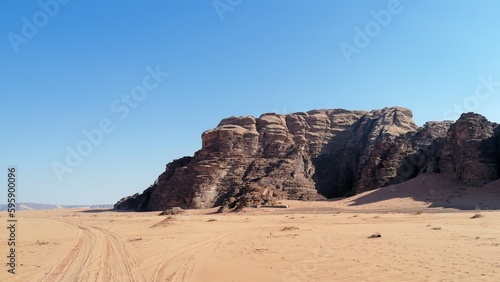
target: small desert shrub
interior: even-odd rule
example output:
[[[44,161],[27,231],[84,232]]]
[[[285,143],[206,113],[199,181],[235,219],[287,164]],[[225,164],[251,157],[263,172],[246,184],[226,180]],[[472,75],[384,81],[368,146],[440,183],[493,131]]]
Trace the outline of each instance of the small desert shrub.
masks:
[[[483,217],[484,216],[480,213],[481,211],[481,210],[479,206],[476,206],[475,211],[476,209],[476,213],[475,215],[471,217],[471,219],[475,219]]]
[[[382,237],[380,233],[376,232],[378,233],[375,233],[368,237],[369,239],[380,238]]]
[[[218,220],[216,219],[212,218],[208,220],[206,221],[208,222],[215,222]]]
[[[287,226],[289,227],[285,227],[280,230],[282,231],[290,231],[297,230],[300,228],[293,226]]]
[[[183,214],[184,212],[185,211],[181,208],[179,207],[175,207],[170,209],[165,210],[158,215],[174,215]]]
[[[442,230],[442,228],[440,227],[435,227],[433,228],[431,229],[433,230],[437,230],[435,231]]]

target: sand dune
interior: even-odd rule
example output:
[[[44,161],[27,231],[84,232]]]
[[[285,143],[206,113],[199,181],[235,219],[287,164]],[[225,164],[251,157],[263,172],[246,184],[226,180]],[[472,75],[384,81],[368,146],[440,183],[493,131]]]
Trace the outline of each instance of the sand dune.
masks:
[[[346,199],[341,203],[345,203],[349,206],[358,206],[362,209],[379,208],[387,208],[393,210],[397,210],[412,209],[421,207],[432,208],[448,208],[464,210],[468,210],[481,209],[485,210],[494,209],[500,209],[500,181],[496,181],[480,187],[468,187],[441,174],[431,174],[427,175],[421,175],[411,180],[404,183],[383,188],[361,194],[351,198]]]
[[[418,178],[404,184],[365,193],[352,198],[326,202],[304,202],[286,201],[291,209],[248,209],[236,214],[214,214],[215,210],[196,210],[173,216],[158,216],[158,212],[140,213],[117,212],[101,210],[60,210],[19,212],[18,242],[19,246],[17,275],[12,276],[5,271],[0,272],[0,281],[498,281],[500,274],[500,211],[464,210],[477,205],[493,207],[498,197],[498,181],[479,188],[467,190],[448,179],[435,175]],[[374,233],[380,233],[380,238],[367,238]],[[482,216],[472,219],[476,213]]]

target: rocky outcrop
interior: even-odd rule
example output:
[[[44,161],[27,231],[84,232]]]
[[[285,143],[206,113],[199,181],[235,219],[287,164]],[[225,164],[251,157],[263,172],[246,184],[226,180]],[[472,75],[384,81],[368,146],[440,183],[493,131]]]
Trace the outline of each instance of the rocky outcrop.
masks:
[[[475,185],[499,178],[499,126],[476,114],[465,114],[456,122],[429,122],[420,128],[412,121],[412,112],[406,108],[393,107],[374,111],[320,110],[284,115],[269,113],[256,118],[249,116],[228,118],[221,121],[217,127],[202,134],[202,148],[191,157],[185,157],[168,164],[164,173],[160,175],[153,185],[140,194],[122,199],[115,205],[115,209],[148,210],[164,210],[171,207],[194,208],[205,208],[221,206],[221,210],[235,208],[283,199],[314,200],[344,196],[403,182],[425,173],[443,173],[470,185]]]
[[[450,176],[455,179],[474,186],[488,183],[499,178],[498,145],[498,137],[495,133],[499,126],[490,122],[484,117],[477,114],[469,113],[462,115],[460,119],[454,124],[453,124],[448,132],[445,146],[440,153],[440,168],[441,172]]]

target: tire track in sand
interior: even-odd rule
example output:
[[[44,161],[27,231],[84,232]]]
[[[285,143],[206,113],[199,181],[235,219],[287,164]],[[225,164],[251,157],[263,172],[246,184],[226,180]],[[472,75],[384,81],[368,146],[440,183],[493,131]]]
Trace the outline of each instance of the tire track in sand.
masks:
[[[79,232],[75,244],[61,260],[44,275],[41,281],[124,281],[136,281],[132,275],[132,270],[135,265],[130,255],[127,251],[123,240],[120,236],[108,230],[83,223],[64,222],[78,228]]]
[[[154,261],[156,263],[150,262],[157,265],[153,281],[189,281],[195,268],[198,258],[202,252],[207,252],[211,251],[225,239],[235,235],[233,231],[229,233],[223,234],[213,237],[211,237],[207,240],[200,242],[198,239],[198,244],[188,244],[178,247],[176,251],[172,252],[167,255],[155,256]]]

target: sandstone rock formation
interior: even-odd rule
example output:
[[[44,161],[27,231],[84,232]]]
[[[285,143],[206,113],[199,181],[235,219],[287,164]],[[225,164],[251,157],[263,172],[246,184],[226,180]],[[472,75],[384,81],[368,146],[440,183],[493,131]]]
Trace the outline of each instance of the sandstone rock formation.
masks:
[[[268,113],[256,118],[250,116],[232,117],[222,120],[216,128],[204,132],[202,136],[202,148],[192,157],[184,157],[168,164],[164,173],[160,175],[153,185],[140,194],[124,198],[115,205],[115,209],[126,209],[142,211],[163,210],[173,207],[192,208],[205,208],[221,206],[221,210],[236,208],[284,199],[315,200],[349,195],[406,181],[424,173],[442,173],[470,185],[477,185],[500,178],[500,127],[481,116],[473,113],[465,114],[456,122],[429,122],[420,128],[412,121],[412,112],[406,108],[393,107],[374,111],[320,110],[284,115]]]

